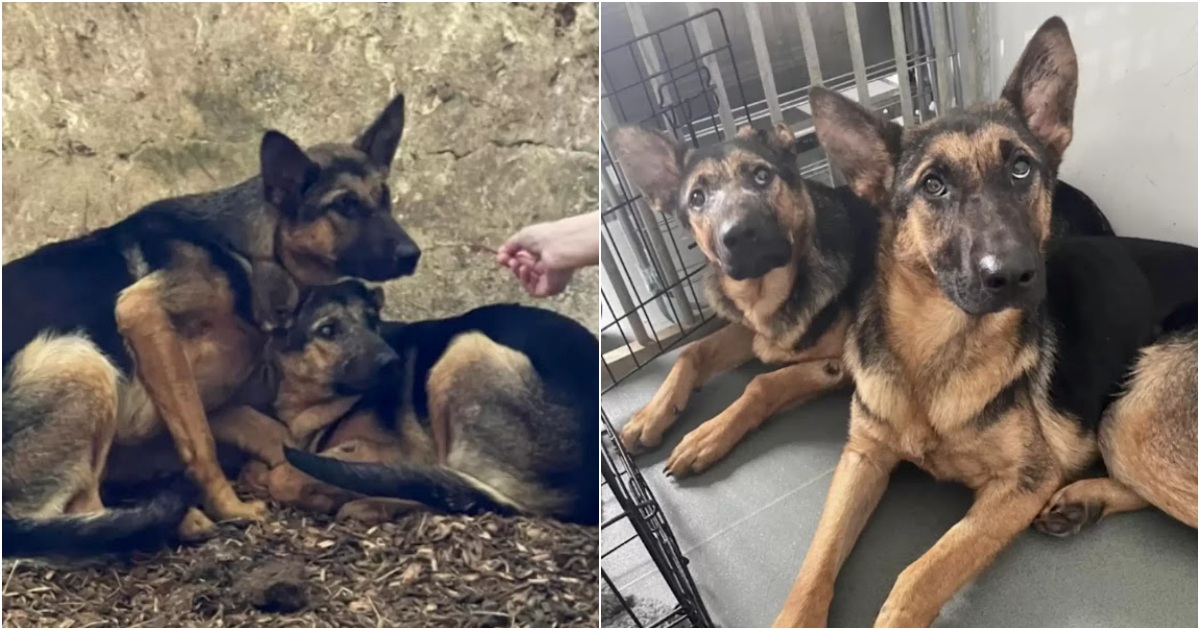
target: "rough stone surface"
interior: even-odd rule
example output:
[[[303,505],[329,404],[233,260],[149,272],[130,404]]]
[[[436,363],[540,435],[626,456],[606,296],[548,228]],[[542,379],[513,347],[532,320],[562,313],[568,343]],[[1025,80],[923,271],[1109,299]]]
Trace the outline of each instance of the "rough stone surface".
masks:
[[[261,131],[275,127],[304,144],[354,137],[398,90],[408,95],[406,131],[391,175],[397,216],[425,251],[417,276],[388,285],[389,315],[408,319],[443,316],[496,300],[536,303],[558,310],[595,329],[598,319],[598,277],[594,268],[579,275],[566,296],[544,302],[528,299],[512,278],[472,245],[495,247],[524,224],[590,211],[597,207],[598,98],[596,5],[538,4],[3,4],[3,257],[6,262],[47,242],[73,236],[110,223],[156,198],[229,186],[255,173]]]

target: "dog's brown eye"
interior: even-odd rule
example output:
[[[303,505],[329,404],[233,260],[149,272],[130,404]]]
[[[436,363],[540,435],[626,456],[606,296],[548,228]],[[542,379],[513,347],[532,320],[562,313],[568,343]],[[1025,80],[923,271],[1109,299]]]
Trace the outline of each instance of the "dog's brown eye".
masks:
[[[925,193],[930,196],[937,197],[944,195],[946,191],[946,187],[943,181],[937,175],[928,175],[923,181],[922,186]]]
[[[338,334],[338,328],[335,322],[330,322],[322,325],[316,331],[318,336],[324,339],[333,339]]]
[[[703,191],[698,189],[692,191],[689,197],[689,203],[692,208],[699,208],[703,206],[706,200],[706,197]]]
[[[773,175],[771,171],[764,167],[759,167],[754,170],[753,175],[754,180],[757,185],[764,187],[771,182]]]
[[[1031,164],[1025,157],[1018,157],[1013,163],[1011,171],[1014,178],[1023,179],[1029,175],[1031,171]]]
[[[366,213],[366,208],[356,199],[347,196],[343,196],[336,201],[334,206],[334,210],[344,216],[351,219],[355,219],[363,217]]]

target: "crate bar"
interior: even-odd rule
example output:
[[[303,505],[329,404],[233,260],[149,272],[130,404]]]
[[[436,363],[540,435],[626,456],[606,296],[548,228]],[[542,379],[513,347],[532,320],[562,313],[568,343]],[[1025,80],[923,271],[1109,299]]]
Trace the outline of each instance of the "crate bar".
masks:
[[[930,19],[932,27],[936,58],[935,70],[937,85],[938,116],[944,115],[951,107],[952,88],[950,84],[950,72],[949,41],[947,32],[946,15],[946,5],[942,3],[930,3]]]
[[[642,84],[648,83],[652,90],[647,92],[647,96],[653,111],[658,109],[651,94],[662,94],[664,112],[670,109],[670,94],[663,94],[661,89],[662,80],[656,77],[663,72],[663,66],[654,48],[652,39],[646,36],[649,32],[645,17],[640,4],[633,2],[626,2],[625,4],[634,35],[638,38],[637,47],[646,68],[647,78],[643,79]]]
[[[657,264],[647,268],[655,270],[661,281],[670,287],[671,308],[678,322],[692,326],[696,320],[680,282],[679,275],[661,234],[644,199],[632,203],[635,221],[641,218],[650,217],[649,221],[641,220],[642,235],[646,237],[652,257]],[[663,72],[663,66],[655,49],[641,5],[627,1],[626,6],[637,42],[637,46],[650,77]],[[674,129],[665,113],[670,110],[671,95],[662,91],[662,80],[643,77],[643,84],[648,83],[653,89],[653,93],[661,95],[663,117],[669,129]],[[621,186],[626,198],[634,197],[622,182]],[[647,93],[652,110],[658,109],[650,93]],[[661,29],[657,34],[661,40]]]
[[[679,275],[653,211],[648,208],[644,195],[641,200],[634,202],[633,207],[637,213],[636,220],[640,220],[643,232],[647,236],[651,246],[651,252],[661,273],[661,280],[669,289],[672,307],[678,323],[685,327],[695,326],[696,318],[692,310]]]
[[[868,90],[864,56],[861,36],[857,14],[856,4],[852,2],[843,2],[843,7],[845,23],[847,28],[847,39],[850,51],[854,76],[860,105],[871,110],[871,100]]]
[[[912,126],[915,122],[912,97],[908,74],[907,54],[904,27],[900,2],[889,2],[889,16],[898,83],[903,120],[906,127]]]
[[[823,80],[816,43],[816,39],[808,9],[808,3],[795,5],[798,18],[800,35],[806,64],[809,74],[809,81],[811,86],[823,86]]]
[[[609,248],[608,239],[601,239],[601,261],[603,269],[613,288],[622,311],[620,315],[614,311],[613,315],[619,320],[621,314],[625,314],[637,341],[643,345],[649,345],[651,341],[643,323],[637,313],[623,276]]]
[[[731,138],[736,132],[736,126],[725,85],[719,62],[715,55],[709,54],[713,47],[711,34],[708,27],[706,15],[701,15],[701,9],[696,2],[687,2],[688,12],[697,16],[690,25],[695,36],[697,46],[701,51],[702,61],[711,74],[718,99],[718,113],[724,133],[724,138]]]
[[[763,28],[757,4],[753,2],[749,2],[743,5],[750,33],[758,69],[763,82],[764,91],[772,124],[780,124],[784,122],[780,106],[770,58]]]
[[[965,90],[963,106],[986,101],[991,93],[991,82],[988,70],[991,66],[990,42],[987,35],[990,31],[990,7],[985,4],[968,3],[965,8],[964,24],[958,28],[967,35],[958,38],[960,66],[963,70],[960,80],[968,86]],[[962,62],[965,53],[966,62]]]

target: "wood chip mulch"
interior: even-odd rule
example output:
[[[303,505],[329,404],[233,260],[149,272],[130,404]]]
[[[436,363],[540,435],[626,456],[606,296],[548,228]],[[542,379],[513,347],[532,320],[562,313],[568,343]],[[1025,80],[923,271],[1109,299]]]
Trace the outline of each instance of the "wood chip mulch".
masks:
[[[4,627],[506,627],[599,627],[598,580],[598,529],[533,518],[469,517],[415,514],[378,526],[335,521],[280,507],[269,522],[240,527],[224,525],[220,536],[203,544],[130,559],[112,559],[70,564],[6,560],[3,565],[3,623]]]

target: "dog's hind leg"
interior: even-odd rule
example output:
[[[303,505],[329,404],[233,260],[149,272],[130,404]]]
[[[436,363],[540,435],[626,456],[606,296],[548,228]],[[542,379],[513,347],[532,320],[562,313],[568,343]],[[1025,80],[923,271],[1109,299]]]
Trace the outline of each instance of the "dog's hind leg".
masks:
[[[145,277],[123,291],[116,301],[116,318],[118,327],[134,355],[137,375],[171,435],[188,474],[202,489],[206,511],[216,518],[260,520],[265,517],[266,507],[262,501],[241,502],[217,461],[215,444],[195,378],[180,336],[173,323],[172,314],[164,305],[169,292],[178,295],[189,295],[180,286],[172,286],[165,272],[160,271]],[[211,299],[211,292],[199,290],[193,293],[199,310],[204,299]],[[193,305],[178,305],[181,311]]]
[[[1184,335],[1169,337],[1143,350],[1134,368],[1126,393],[1107,409],[1100,428],[1100,446],[1111,480],[1083,480],[1060,490],[1047,506],[1037,524],[1042,531],[1058,535],[1075,533],[1084,525],[1110,514],[1152,506],[1193,527],[1197,527],[1197,342],[1196,331]]]
[[[1151,505],[1126,486],[1108,477],[1102,477],[1077,481],[1062,488],[1054,495],[1033,524],[1035,528],[1044,533],[1055,536],[1068,536],[1079,532],[1082,527],[1103,517],[1118,513],[1139,510]]]
[[[117,369],[91,341],[80,335],[39,336],[14,357],[6,375],[3,397],[3,462],[4,506],[7,515],[42,518],[69,513],[93,513],[103,510],[99,492],[99,484],[116,430],[120,379]]]
[[[625,449],[634,452],[656,446],[661,442],[663,435],[674,423],[685,408],[693,391],[718,374],[735,368],[753,359],[753,332],[738,324],[730,324],[720,330],[685,347],[679,356],[665,380],[649,403],[632,417],[621,430],[620,437]]]

